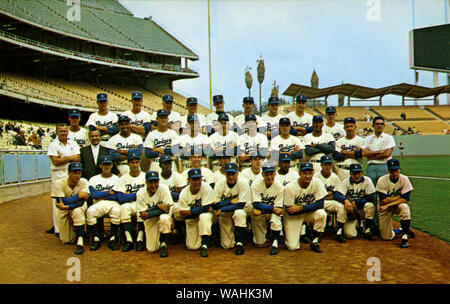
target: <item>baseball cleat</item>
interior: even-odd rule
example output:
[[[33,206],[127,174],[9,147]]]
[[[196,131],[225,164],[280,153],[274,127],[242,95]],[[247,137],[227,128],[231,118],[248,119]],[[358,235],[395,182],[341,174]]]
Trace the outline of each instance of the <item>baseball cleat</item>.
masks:
[[[322,251],[318,243],[311,243],[310,245],[310,249],[317,253],[321,253]]]
[[[55,237],[60,238],[60,234],[59,233],[55,233]]]
[[[168,257],[168,253],[167,246],[162,246],[160,249],[160,256],[161,258],[165,258]]]
[[[270,255],[277,255],[278,253],[278,248],[274,246],[272,246],[270,251]]]
[[[51,228],[46,230],[45,232],[48,234],[52,234],[55,233],[55,228],[53,225]]]
[[[338,241],[340,243],[345,243],[346,241],[344,237],[343,238],[342,234],[340,234],[336,235],[336,239],[335,237],[336,241]]]
[[[108,245],[109,248],[114,251],[119,250],[119,248],[116,241],[114,240],[113,240],[109,242]]]
[[[138,241],[136,245],[136,251],[144,251],[145,245],[144,247],[144,242],[142,241]]]
[[[92,245],[91,243],[90,249],[91,251],[95,251],[99,249],[101,246],[101,245],[100,241],[93,241]]]
[[[77,245],[75,250],[74,253],[74,254],[81,255],[84,251],[84,247],[79,245]]]
[[[208,257],[208,248],[203,247],[201,248],[201,252],[200,256],[203,257]]]
[[[133,249],[134,248],[134,244],[131,242],[126,242],[126,243],[122,249],[122,252],[127,252]]]
[[[408,248],[409,246],[408,240],[406,239],[402,239],[401,241],[400,248]]]
[[[244,253],[244,247],[241,245],[236,245],[236,247],[235,254],[238,255],[243,255]]]
[[[374,238],[371,232],[367,232],[369,233],[364,233],[363,236],[363,238],[368,240],[370,241],[374,241]]]
[[[300,238],[300,242],[305,243],[303,244],[307,244],[311,242],[311,239],[305,234],[306,235],[301,235]]]

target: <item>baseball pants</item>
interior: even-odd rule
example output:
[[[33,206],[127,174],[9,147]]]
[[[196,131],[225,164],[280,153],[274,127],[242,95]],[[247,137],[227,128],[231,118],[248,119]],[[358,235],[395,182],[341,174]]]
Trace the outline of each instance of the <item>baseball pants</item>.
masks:
[[[171,232],[171,223],[169,214],[164,213],[166,214],[162,214],[158,217],[151,218],[144,221],[144,225],[146,241],[146,247],[148,251],[152,253],[157,251],[160,247],[160,233],[167,234]]]
[[[291,216],[287,212],[283,215],[283,219],[285,234],[285,243],[288,250],[296,250],[300,249],[300,234],[303,222],[313,223],[313,228],[316,232],[323,233],[326,225],[327,212],[323,209],[319,209],[304,214]]]
[[[131,218],[132,216],[136,216],[137,220],[137,222],[142,222],[144,221],[140,218],[140,214],[137,211],[136,205],[136,201],[132,201],[134,202],[123,203],[120,207],[120,219],[121,223],[129,223],[131,222]]]
[[[247,216],[247,212],[243,209],[239,209],[232,212],[225,212],[219,215],[219,220],[220,234],[221,244],[224,249],[229,249],[235,247],[234,226],[239,227],[246,228],[247,226],[246,220]]]
[[[86,201],[83,205],[72,210],[62,210],[56,207],[56,223],[55,230],[57,227],[60,235],[60,239],[63,244],[70,243],[74,241],[76,236],[74,232],[74,226],[83,226],[86,222],[85,217],[85,213],[87,209],[87,204]]]
[[[386,210],[386,211],[379,213],[378,217],[379,223],[380,235],[383,240],[389,240],[394,239],[395,235],[393,231],[392,221],[392,217],[394,214],[399,215],[401,221],[406,220],[411,220],[410,209],[406,203],[402,203],[397,206],[391,207]]]
[[[355,238],[357,235],[357,227],[358,221],[356,220],[351,220],[353,221],[349,221],[344,224],[344,236],[348,238]],[[358,211],[361,217],[362,218],[372,220],[375,218],[375,205],[372,203],[366,203],[362,209]]]
[[[281,231],[282,225],[281,218],[282,217],[274,213],[270,214],[263,214],[255,216],[251,216],[251,225],[253,233],[253,242],[257,245],[261,245],[265,243],[266,239],[267,221],[270,221],[270,226],[271,230],[276,231]]]
[[[214,215],[210,212],[200,214],[197,218],[189,219],[185,219],[186,229],[186,246],[188,250],[195,250],[201,247],[201,236],[210,236],[212,233],[211,229],[213,221],[213,217]]]
[[[67,178],[68,176],[67,171],[63,169],[58,169],[60,170],[52,170],[51,173],[51,190],[53,193],[53,188],[56,181],[63,178]],[[55,228],[55,233],[59,233],[59,230],[57,224],[56,225],[57,219],[57,210],[59,210],[56,206],[55,204],[56,200],[52,199],[53,207],[52,206],[53,221],[53,225]]]
[[[334,200],[325,200],[324,203],[324,210],[328,212],[331,212],[336,213],[336,218],[337,222],[341,223],[345,223],[347,220],[347,213],[345,209],[344,204]]]
[[[97,223],[97,219],[108,215],[111,219],[111,223],[116,225],[120,225],[121,221],[120,214],[121,216],[120,204],[114,201],[102,200],[94,204],[89,207],[86,212],[86,221],[87,225],[94,225]]]

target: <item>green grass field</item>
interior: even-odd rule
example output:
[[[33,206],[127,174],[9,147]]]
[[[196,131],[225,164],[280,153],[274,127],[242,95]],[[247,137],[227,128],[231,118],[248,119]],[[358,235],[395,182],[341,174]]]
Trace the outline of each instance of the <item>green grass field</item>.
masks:
[[[412,184],[414,188],[409,204],[411,208],[412,219],[411,226],[450,243],[450,180],[433,180],[414,178],[410,178]],[[408,176],[421,176],[450,178],[450,156],[431,156],[429,157],[415,157],[399,158],[401,165],[402,173]],[[393,219],[399,220],[397,217]]]

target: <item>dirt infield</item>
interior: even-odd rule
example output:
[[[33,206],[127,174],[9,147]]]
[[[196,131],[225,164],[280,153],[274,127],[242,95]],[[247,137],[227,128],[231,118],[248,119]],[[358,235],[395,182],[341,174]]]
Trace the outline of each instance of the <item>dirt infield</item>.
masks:
[[[372,284],[376,283],[389,284],[399,283],[446,284],[450,283],[449,271],[450,267],[450,244],[416,230],[416,237],[410,240],[411,248],[403,249],[398,248],[399,240],[387,241],[378,240],[371,242],[363,239],[349,240],[344,244],[337,243],[329,233],[323,236],[321,246],[323,254],[313,253],[306,244],[298,251],[290,252],[282,245],[277,256],[269,256],[269,248],[258,249],[246,244],[244,256],[235,256],[234,251],[212,247],[208,258],[200,258],[199,251],[187,251],[184,245],[169,246],[169,258],[161,259],[158,254],[132,251],[125,253],[118,251],[112,252],[104,243],[97,252],[90,252],[88,246],[85,246],[85,253],[79,257],[81,267],[80,274],[82,279],[78,282],[68,282],[67,273],[73,264],[67,265],[68,258],[73,257],[74,245],[64,245],[53,235],[47,234],[43,231],[51,226],[51,206],[49,195],[47,194],[0,204],[0,283],[85,284],[121,283],[180,284],[298,284],[309,283],[335,284],[345,283]],[[370,257],[379,258],[381,267],[381,281],[373,282],[367,281],[367,272],[374,265],[367,262]]]

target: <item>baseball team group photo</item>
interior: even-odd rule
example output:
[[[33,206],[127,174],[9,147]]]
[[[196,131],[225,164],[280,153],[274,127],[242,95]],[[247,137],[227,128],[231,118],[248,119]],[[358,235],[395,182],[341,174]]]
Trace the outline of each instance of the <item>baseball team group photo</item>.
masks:
[[[256,54],[256,67],[241,65],[242,60],[218,50],[229,37],[221,18],[240,15],[250,4],[236,4],[232,9],[226,1],[182,2],[94,0],[67,3],[62,0],[9,0],[0,2],[0,83],[0,100],[3,110],[0,116],[0,256],[0,283],[38,284],[317,284],[448,284],[450,228],[449,224],[450,78],[448,72],[448,44],[442,43],[431,49],[426,44],[448,40],[450,29],[447,20],[420,28],[414,23],[429,25],[429,17],[412,14],[413,26],[402,32],[409,44],[397,46],[410,51],[410,66],[398,65],[404,70],[414,71],[415,83],[390,76],[358,76],[345,83],[331,79],[320,60],[326,53],[315,52],[316,66],[301,75],[280,70],[284,63],[274,63],[286,52],[276,47]],[[140,17],[146,11],[165,19],[163,11],[199,13],[199,6],[214,28],[201,41],[209,45],[209,62],[190,31],[194,23],[176,29],[193,47],[185,43],[153,17]],[[398,5],[414,10],[424,5],[434,13],[449,6],[448,1],[391,3],[382,0],[362,4],[367,32],[391,25],[390,13],[399,11]],[[288,16],[291,9],[304,7],[314,16],[320,5],[282,0],[279,8],[269,1],[252,8],[277,20],[270,12],[281,9]],[[228,69],[210,58],[223,56],[233,68],[239,63],[241,71],[233,71],[234,77],[226,74]],[[346,8],[320,0],[321,5],[331,5],[333,13]],[[251,30],[252,14],[241,29]],[[325,84],[319,87],[319,77],[323,74]],[[308,25],[320,26],[312,20],[305,19]],[[190,18],[167,22],[174,25]],[[360,60],[355,55],[342,60]]]

